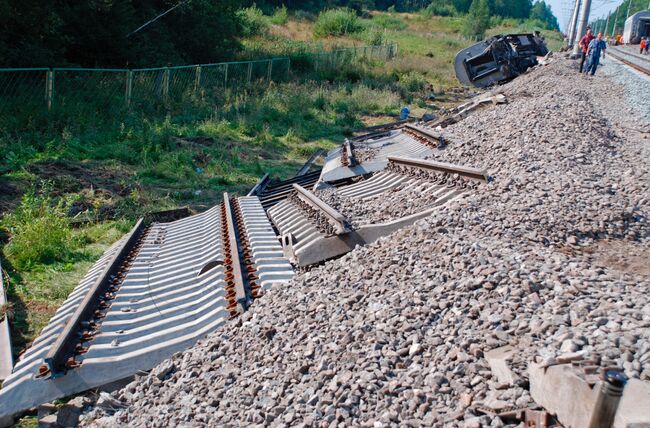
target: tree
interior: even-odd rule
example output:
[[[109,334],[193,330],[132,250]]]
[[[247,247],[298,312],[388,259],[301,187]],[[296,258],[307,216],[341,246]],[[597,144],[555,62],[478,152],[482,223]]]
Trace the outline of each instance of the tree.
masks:
[[[485,30],[489,29],[490,17],[490,12],[488,2],[487,0],[473,0],[469,9],[469,11],[465,19],[463,33],[468,37],[484,38]]]
[[[103,67],[147,67],[164,65],[168,63],[183,64],[216,62],[230,59],[239,46],[238,38],[241,28],[236,12],[242,3],[238,0],[193,0],[182,5],[137,33],[129,35],[135,29],[159,14],[178,4],[180,0],[52,0],[45,2],[38,0],[0,0],[0,25],[4,29],[0,34],[0,58],[4,67],[45,67],[68,66]]]
[[[557,19],[553,13],[550,7],[546,4],[544,0],[540,0],[542,1],[538,1],[534,4],[530,13],[530,18],[533,19],[538,20],[544,24],[548,30],[559,30],[559,25]]]

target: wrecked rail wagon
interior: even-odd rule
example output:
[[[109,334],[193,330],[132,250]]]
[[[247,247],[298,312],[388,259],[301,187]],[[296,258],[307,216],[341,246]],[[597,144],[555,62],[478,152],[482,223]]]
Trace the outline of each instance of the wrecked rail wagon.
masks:
[[[461,83],[481,87],[485,87],[511,80],[523,73],[530,67],[537,65],[537,57],[548,55],[548,50],[543,38],[537,32],[533,34],[512,34],[495,36],[462,50],[456,55],[454,65],[456,76]]]

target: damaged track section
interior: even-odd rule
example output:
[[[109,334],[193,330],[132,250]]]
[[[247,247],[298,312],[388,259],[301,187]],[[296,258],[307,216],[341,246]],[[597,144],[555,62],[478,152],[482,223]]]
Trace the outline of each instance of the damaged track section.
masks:
[[[225,193],[224,202],[200,214],[172,222],[147,224],[142,218],[130,233],[112,246],[90,270],[14,368],[0,392],[0,426],[13,416],[42,403],[130,377],[139,371],[148,370],[175,353],[189,347],[224,324],[226,320],[240,314],[261,291],[275,283],[288,281],[294,275],[291,266],[282,257],[282,249],[258,199],[254,197],[231,199]]]
[[[267,211],[269,216],[281,235],[285,256],[298,266],[305,266],[320,262],[349,252],[357,245],[365,245],[434,213],[439,207],[461,195],[475,189],[477,185],[490,181],[486,172],[482,170],[426,160],[400,157],[389,157],[389,165],[386,170],[375,174],[368,179],[359,181],[353,184],[321,190],[317,195],[296,186],[296,194]],[[415,191],[421,199],[413,213],[368,221],[367,212],[373,212],[387,199],[391,206],[404,207],[412,202],[405,197]],[[342,209],[327,203],[328,199],[338,202]]]

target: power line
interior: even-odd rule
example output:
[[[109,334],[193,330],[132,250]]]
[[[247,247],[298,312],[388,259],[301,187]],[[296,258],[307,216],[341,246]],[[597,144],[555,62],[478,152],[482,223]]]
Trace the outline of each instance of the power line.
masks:
[[[187,3],[192,0],[183,0],[171,8],[162,13],[148,21],[130,33],[126,36],[127,38],[136,33],[147,26],[161,18],[175,9]]]

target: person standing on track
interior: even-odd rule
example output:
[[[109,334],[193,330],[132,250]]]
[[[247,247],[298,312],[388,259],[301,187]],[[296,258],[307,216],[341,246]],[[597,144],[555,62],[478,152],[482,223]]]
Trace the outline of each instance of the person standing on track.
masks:
[[[585,73],[594,76],[595,72],[600,61],[601,53],[604,59],[604,51],[608,48],[602,39],[602,33],[598,33],[598,36],[589,43],[587,52],[588,58],[588,64]]]
[[[587,55],[589,45],[594,38],[591,30],[588,26],[587,33],[580,39],[579,45],[581,48],[581,60],[579,69],[579,73],[583,73],[583,68]]]
[[[643,54],[645,49],[646,49],[647,45],[647,43],[646,39],[642,37],[640,43],[640,54]]]

